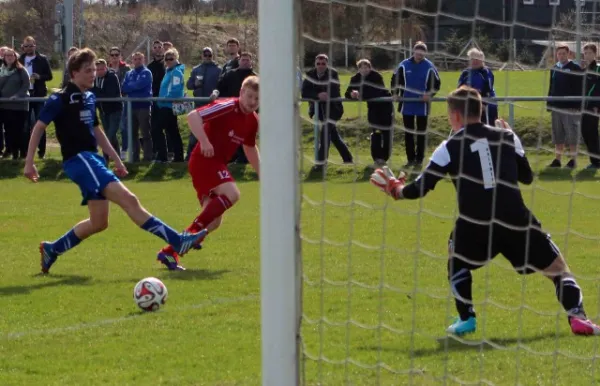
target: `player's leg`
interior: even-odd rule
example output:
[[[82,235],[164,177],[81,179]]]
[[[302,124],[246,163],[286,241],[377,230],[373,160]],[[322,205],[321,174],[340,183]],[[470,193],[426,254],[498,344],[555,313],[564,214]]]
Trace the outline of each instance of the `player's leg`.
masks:
[[[204,235],[194,243],[193,249],[201,249],[200,244],[209,232],[217,229],[221,222],[221,218],[224,212],[233,206],[240,199],[240,192],[234,180],[226,166],[221,164],[214,164],[209,161],[202,162],[197,162],[192,158],[189,164],[189,170],[196,193],[202,207],[202,211],[193,221],[187,229],[188,232],[197,232],[197,229],[205,230]],[[182,269],[178,262],[179,255],[174,248],[170,246],[166,246],[157,253],[157,259],[170,269]],[[177,265],[173,264],[177,260]]]
[[[191,225],[187,229],[192,232],[196,232],[196,229],[206,229],[207,233],[203,237],[198,243],[202,242],[208,233],[217,229],[221,224],[223,214],[240,200],[240,193],[239,189],[234,181],[230,181],[221,184],[213,189],[208,197],[204,196],[202,199],[202,211],[193,221]]]
[[[102,191],[103,196],[121,207],[135,224],[172,245],[176,252],[182,254],[186,253],[192,246],[197,241],[204,235],[204,232],[194,233],[179,233],[156,217],[149,213],[141,204],[137,197],[119,181],[111,181]]]
[[[577,335],[600,335],[600,327],[588,319],[584,309],[583,300],[583,293],[576,280],[570,271],[566,261],[557,249],[558,256],[555,259],[542,273],[552,281],[555,287],[557,298],[567,313],[569,324],[573,333]]]
[[[80,242],[96,233],[102,232],[108,227],[109,209],[109,202],[105,200],[90,200],[87,202],[89,213],[89,218],[82,221],[77,224],[70,230],[58,239],[53,242],[47,242],[45,241],[40,244],[41,262],[41,268],[43,273],[48,273],[49,269],[56,261],[59,256],[80,244]]]
[[[587,319],[584,308],[582,291],[571,272],[558,247],[551,239],[550,235],[541,230],[541,224],[533,217],[532,226],[528,231],[514,231],[503,228],[497,233],[503,233],[503,245],[502,252],[520,274],[528,274],[539,271],[553,282],[557,298],[567,313],[570,326],[574,334],[583,335],[600,335],[600,328]]]
[[[403,124],[405,128],[404,139],[405,137],[405,147],[407,158],[407,163],[404,167],[413,167],[415,160],[415,145],[414,141],[415,123],[415,116],[411,115],[403,115]]]
[[[448,278],[451,290],[454,297],[458,316],[446,331],[453,334],[462,335],[474,332],[476,328],[476,315],[473,304],[472,289],[472,271],[484,265],[496,256],[495,248],[492,248],[491,256],[488,256],[488,227],[482,227],[464,224],[459,222],[451,234],[448,243]]]

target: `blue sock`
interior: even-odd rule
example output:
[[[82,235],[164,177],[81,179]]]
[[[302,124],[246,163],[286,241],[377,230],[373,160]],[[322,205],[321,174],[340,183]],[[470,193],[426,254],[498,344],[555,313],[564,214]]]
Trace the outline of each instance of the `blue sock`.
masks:
[[[162,239],[166,242],[171,245],[179,245],[180,241],[180,234],[159,219],[153,216],[144,223],[141,227],[143,229]]]
[[[74,229],[72,229],[57,240],[51,244],[53,251],[59,255],[62,254],[78,245],[82,241],[77,236],[74,231]]]

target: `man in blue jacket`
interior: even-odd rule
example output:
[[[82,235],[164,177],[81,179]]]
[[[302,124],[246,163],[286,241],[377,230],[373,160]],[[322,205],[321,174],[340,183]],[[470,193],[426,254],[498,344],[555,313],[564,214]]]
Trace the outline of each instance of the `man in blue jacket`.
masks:
[[[144,102],[132,102],[132,127],[131,125],[133,144],[133,161],[138,162],[140,158],[140,144],[139,139],[141,131],[143,151],[143,161],[153,161],[153,144],[151,134],[150,114],[151,110],[151,102],[142,101]],[[147,98],[152,97],[152,73],[144,64],[145,60],[144,53],[137,52],[132,55],[132,60],[134,68],[127,73],[123,82],[122,89],[122,93],[133,98]]]
[[[476,48],[472,48],[467,53],[470,63],[470,68],[464,69],[459,78],[458,87],[465,85],[469,86],[477,90],[480,94],[482,98],[492,98],[496,97],[494,86],[494,75],[490,68],[485,66],[485,56],[483,52]],[[485,124],[494,126],[495,122],[498,117],[498,108],[497,103],[492,103],[482,102],[483,107],[481,121]]]
[[[413,56],[401,62],[392,77],[391,83],[392,95],[407,98],[417,98],[423,101],[399,102],[398,111],[402,114],[405,128],[405,143],[408,162],[405,167],[422,166],[425,150],[425,138],[430,108],[430,99],[440,90],[441,82],[438,72],[433,63],[426,58],[427,48],[426,44],[420,41],[415,44],[413,51]],[[418,135],[415,148],[414,134]],[[416,120],[416,132],[415,129],[415,118]]]

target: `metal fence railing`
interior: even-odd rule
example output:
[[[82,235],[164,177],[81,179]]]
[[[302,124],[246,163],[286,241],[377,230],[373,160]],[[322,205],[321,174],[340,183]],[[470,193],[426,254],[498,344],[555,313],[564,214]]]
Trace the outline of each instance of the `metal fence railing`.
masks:
[[[533,102],[564,101],[578,102],[582,102],[582,111],[587,101],[600,101],[600,97],[576,96],[557,97],[539,96],[508,96],[506,97],[484,98],[484,102],[492,102],[500,105],[504,104],[508,106],[508,123],[514,127],[515,117],[515,102]],[[122,102],[126,104],[127,118],[127,129],[128,143],[133,144],[132,117],[132,103],[137,102],[209,102],[210,98],[204,97],[164,98],[159,97],[143,98],[120,97],[118,98],[96,98],[97,103],[106,102]],[[315,103],[315,113],[313,117],[314,131],[314,152],[316,161],[319,145],[319,138],[321,123],[319,119],[319,103]],[[27,98],[0,98],[0,104],[3,102],[44,102],[49,98],[45,97],[29,97]],[[376,102],[422,102],[422,99],[416,98],[393,98],[387,97],[374,99],[369,101]],[[365,101],[342,98],[333,98],[329,101],[339,101],[345,103],[350,103],[363,102]],[[133,162],[133,147],[128,145],[127,156],[127,162]],[[435,97],[430,99],[431,103],[441,102],[445,102],[447,97]],[[303,98],[299,98],[298,102],[317,102],[312,99]],[[269,108],[262,105],[261,109]],[[287,128],[280,128],[284,130]]]

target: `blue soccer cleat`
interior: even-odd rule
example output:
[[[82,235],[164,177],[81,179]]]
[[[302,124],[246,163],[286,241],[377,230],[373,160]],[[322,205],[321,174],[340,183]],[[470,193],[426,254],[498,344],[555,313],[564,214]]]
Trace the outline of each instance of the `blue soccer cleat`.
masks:
[[[468,320],[462,321],[459,316],[455,319],[454,323],[449,326],[446,330],[447,333],[452,334],[459,336],[476,332],[476,318],[472,316],[467,319]]]
[[[198,241],[205,237],[208,232],[206,229],[204,229],[197,233],[182,232],[180,235],[179,245],[172,244],[172,246],[179,255],[183,255],[189,251]]]
[[[50,268],[56,261],[58,257],[58,254],[54,252],[53,247],[52,249],[51,243],[45,242],[41,242],[39,248],[40,253],[41,257],[41,270],[43,274],[47,274]]]
[[[157,260],[159,261],[169,269],[167,270],[173,270],[171,271],[177,270],[181,271],[186,270],[183,266],[180,265],[179,261],[179,257],[176,253],[172,255],[161,251],[157,254]]]

